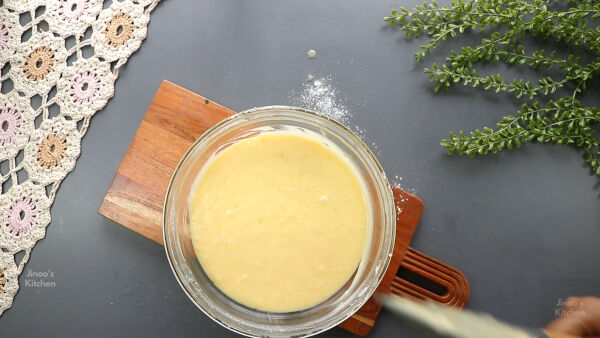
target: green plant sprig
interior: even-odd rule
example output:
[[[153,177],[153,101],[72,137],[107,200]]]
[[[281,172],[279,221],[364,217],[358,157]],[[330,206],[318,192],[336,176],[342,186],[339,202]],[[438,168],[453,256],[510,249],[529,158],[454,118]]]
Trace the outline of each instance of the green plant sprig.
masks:
[[[530,81],[518,80],[514,80],[510,83],[506,83],[501,75],[497,74],[488,76],[479,76],[476,70],[471,70],[467,68],[451,69],[443,64],[441,68],[434,64],[431,69],[426,68],[425,73],[430,74],[430,81],[435,82],[434,91],[437,92],[441,89],[445,89],[449,87],[454,83],[462,82],[465,85],[470,85],[473,87],[481,87],[486,90],[493,90],[496,92],[506,92],[513,93],[518,98],[524,96],[531,99],[535,96],[541,93],[546,95],[555,93],[557,89],[563,86],[567,82],[567,78],[557,82],[550,77],[545,77],[538,80],[538,85],[532,85]]]
[[[478,45],[462,47],[459,51],[452,51],[442,65],[435,64],[425,70],[436,92],[456,84],[461,84],[499,92],[511,93],[514,97],[538,101],[524,103],[514,115],[504,116],[497,124],[495,130],[487,127],[466,134],[461,131],[457,134],[452,133],[440,143],[448,153],[473,156],[517,148],[527,142],[573,145],[583,150],[584,158],[594,173],[600,176],[600,144],[593,126],[600,121],[600,109],[593,107],[582,107],[577,97],[586,90],[590,81],[600,73],[600,27],[595,19],[600,18],[600,2],[596,0],[570,1],[565,10],[548,10],[549,0],[455,0],[448,6],[439,6],[435,1],[416,6],[411,10],[403,8],[391,10],[391,15],[383,19],[393,27],[398,25],[408,38],[428,35],[430,40],[415,53],[415,60],[420,61],[443,41],[469,31],[478,31],[487,35]],[[501,62],[512,65],[526,65],[536,70],[555,68],[563,74],[560,78],[544,76],[535,83],[518,78],[508,82],[499,74],[481,76],[473,66],[479,63],[490,63]],[[582,66],[580,57],[572,55],[562,58],[554,51],[537,50],[527,53],[521,42],[527,34],[540,38],[581,47],[597,57],[593,62]],[[559,88],[572,88],[572,93],[557,100],[542,97],[556,93]]]

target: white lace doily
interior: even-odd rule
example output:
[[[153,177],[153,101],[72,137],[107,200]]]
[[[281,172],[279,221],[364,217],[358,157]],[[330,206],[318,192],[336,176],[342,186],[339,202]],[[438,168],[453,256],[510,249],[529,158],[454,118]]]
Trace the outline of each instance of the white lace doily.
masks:
[[[140,46],[146,35],[150,14],[160,0],[5,0],[0,10],[0,151],[0,315],[11,306],[19,287],[18,280],[36,242],[44,237],[46,228],[51,219],[50,208],[61,181],[73,169],[80,152],[80,142],[94,113],[103,108],[114,93],[114,85],[119,69]],[[23,256],[17,263],[16,255]]]

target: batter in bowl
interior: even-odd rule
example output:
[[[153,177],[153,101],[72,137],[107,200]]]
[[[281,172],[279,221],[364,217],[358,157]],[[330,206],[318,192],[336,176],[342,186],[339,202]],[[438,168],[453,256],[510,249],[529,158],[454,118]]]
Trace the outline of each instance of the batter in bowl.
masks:
[[[238,141],[216,155],[206,163],[196,179],[189,200],[191,236],[195,252],[202,267],[214,284],[229,297],[246,306],[260,310],[274,312],[287,312],[301,310],[320,303],[336,293],[353,275],[360,263],[371,233],[372,211],[363,180],[359,177],[358,170],[333,146],[319,136],[293,131],[264,132]]]

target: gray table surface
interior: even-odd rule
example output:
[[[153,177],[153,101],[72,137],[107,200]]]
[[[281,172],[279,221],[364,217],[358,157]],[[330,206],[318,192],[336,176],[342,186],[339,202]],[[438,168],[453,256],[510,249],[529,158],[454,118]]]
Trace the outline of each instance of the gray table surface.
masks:
[[[407,41],[396,31],[385,27],[381,18],[399,2],[340,0],[320,1],[166,0],[152,14],[147,40],[121,71],[114,98],[94,118],[82,144],[82,152],[75,171],[66,178],[57,195],[46,237],[37,244],[24,273],[51,271],[55,287],[43,288],[26,287],[26,277],[21,275],[21,288],[11,309],[0,318],[0,336],[143,336],[235,336],[210,320],[188,300],[173,277],[162,247],[98,215],[98,208],[152,98],[164,78],[238,111],[257,106],[293,103],[295,93],[301,92],[307,75],[329,77],[337,90],[337,96],[351,114],[350,124],[361,127],[369,144],[375,144],[380,159],[389,176],[399,175],[403,187],[416,193],[425,201],[425,210],[411,246],[462,269],[471,283],[471,296],[468,307],[518,324],[541,327],[554,318],[557,300],[568,295],[600,294],[600,270],[598,264],[600,231],[597,180],[584,165],[580,152],[570,147],[553,147],[536,144],[497,155],[473,159],[445,155],[438,142],[450,131],[493,125],[502,113],[515,112],[515,100],[459,86],[436,96],[421,69],[444,56],[452,48],[457,48],[460,41],[447,42],[421,65],[414,62],[413,53],[423,40]],[[420,337],[418,333],[384,310],[370,337]],[[349,333],[335,327],[322,336],[351,337]],[[305,54],[308,49],[317,50],[317,57],[310,61]],[[592,103],[600,104],[600,98],[588,95]],[[516,74],[524,70],[499,68]]]

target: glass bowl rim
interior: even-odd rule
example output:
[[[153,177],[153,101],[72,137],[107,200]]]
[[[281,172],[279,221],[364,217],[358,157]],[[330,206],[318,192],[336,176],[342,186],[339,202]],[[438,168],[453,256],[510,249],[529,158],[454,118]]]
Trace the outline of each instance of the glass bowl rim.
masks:
[[[394,196],[389,181],[381,164],[373,152],[364,141],[349,128],[340,122],[330,117],[309,109],[292,106],[278,105],[269,105],[271,106],[256,107],[231,115],[219,121],[202,133],[188,148],[179,161],[175,168],[168,184],[163,205],[162,226],[163,243],[169,265],[178,283],[188,298],[208,317],[225,328],[242,336],[253,337],[257,336],[230,325],[208,312],[193,298],[188,289],[182,282],[179,269],[174,266],[172,249],[168,243],[166,232],[168,214],[166,208],[172,194],[174,181],[182,166],[196,146],[223,126],[233,120],[242,119],[246,116],[254,113],[274,111],[285,111],[307,115],[313,118],[324,119],[352,138],[364,152],[360,157],[368,157],[369,162],[373,164],[378,176],[382,181],[384,188],[382,192],[382,199],[391,201],[392,210],[387,210],[392,219],[390,226],[385,228],[383,237],[389,236],[391,240],[385,241],[381,252],[388,252],[382,257],[383,269],[376,273],[375,283],[368,288],[367,294],[360,297],[364,299],[358,302],[350,311],[325,327],[317,327],[300,336],[307,337],[321,333],[345,321],[360,309],[376,291],[386,272],[392,257],[395,243],[396,227],[396,217]]]

